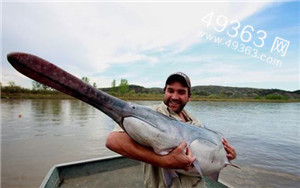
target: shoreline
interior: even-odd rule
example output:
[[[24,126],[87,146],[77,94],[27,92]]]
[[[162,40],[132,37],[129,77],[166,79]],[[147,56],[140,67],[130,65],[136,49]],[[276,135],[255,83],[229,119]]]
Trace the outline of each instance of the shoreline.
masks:
[[[191,97],[191,101],[198,101],[219,102],[256,102],[271,103],[275,102],[282,103],[291,103],[300,102],[300,99],[277,100],[271,99],[264,99],[244,98],[212,98],[197,96]],[[13,94],[1,93],[1,99],[5,99],[9,100],[10,99],[63,99],[67,99],[73,100],[76,99],[72,97],[64,94],[58,93],[60,94],[22,94],[24,93]],[[163,99],[163,95],[151,95],[143,94],[139,96],[129,96],[131,95],[120,96],[116,95],[115,97],[119,98],[126,101],[142,100],[147,101],[160,101]]]

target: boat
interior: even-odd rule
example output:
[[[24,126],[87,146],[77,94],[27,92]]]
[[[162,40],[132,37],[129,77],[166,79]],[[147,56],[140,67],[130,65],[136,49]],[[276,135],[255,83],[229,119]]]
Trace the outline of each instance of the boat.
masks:
[[[98,187],[103,187],[107,188],[114,187],[128,187],[132,188],[137,187],[144,187],[143,182],[143,176],[141,162],[124,157],[119,155],[114,155],[116,156],[105,157],[67,163],[55,165],[56,166],[52,167],[44,179],[39,188],[56,188],[60,187],[62,188],[85,187],[89,188]],[[223,188],[228,187],[220,182],[217,182],[205,177],[204,179],[206,184],[208,188]]]

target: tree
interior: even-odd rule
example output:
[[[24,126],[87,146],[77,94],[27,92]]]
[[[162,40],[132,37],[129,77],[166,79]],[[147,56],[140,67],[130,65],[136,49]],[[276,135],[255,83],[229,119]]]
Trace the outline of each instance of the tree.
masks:
[[[16,85],[14,81],[9,81],[8,84],[9,87],[15,87]]]
[[[7,88],[9,93],[17,93],[21,92],[22,88],[21,87],[16,85],[14,81],[9,81],[8,83],[8,87],[4,87]]]
[[[48,85],[41,84],[42,89],[45,90],[51,90],[51,87],[47,86]]]
[[[82,77],[82,81],[86,82],[85,83],[89,84],[89,78],[87,77]]]
[[[32,89],[35,90],[51,90],[51,87],[48,86],[36,81],[32,81]]]
[[[116,80],[114,79],[111,84],[111,90],[112,92],[116,92]]]
[[[122,94],[127,93],[129,88],[129,85],[127,80],[125,79],[121,79],[119,87],[119,92]]]
[[[115,78],[112,82],[111,87],[114,88],[116,87],[116,82]]]
[[[93,84],[94,89],[95,88],[97,88],[97,86],[95,82]]]
[[[40,90],[41,88],[41,83],[40,83],[36,81],[32,81],[32,89],[35,90]]]

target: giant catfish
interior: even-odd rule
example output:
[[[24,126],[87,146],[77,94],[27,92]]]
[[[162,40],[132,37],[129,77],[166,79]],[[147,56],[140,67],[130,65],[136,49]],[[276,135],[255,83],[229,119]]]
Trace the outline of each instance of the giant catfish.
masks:
[[[43,59],[36,56],[24,53],[10,53],[6,57],[13,67],[23,74],[41,83],[49,86],[83,101],[98,109],[110,117],[133,139],[140,144],[152,148],[158,154],[163,155],[167,154],[183,142],[187,143],[196,159],[193,164],[194,167],[188,171],[172,169],[164,169],[164,181],[167,186],[172,186],[173,178],[177,176],[177,172],[193,176],[208,176],[217,174],[227,165],[232,165],[226,156],[226,152],[223,146],[221,136],[217,132],[204,128],[194,126],[174,119],[143,106],[126,102],[101,91],[93,87],[67,72]]]

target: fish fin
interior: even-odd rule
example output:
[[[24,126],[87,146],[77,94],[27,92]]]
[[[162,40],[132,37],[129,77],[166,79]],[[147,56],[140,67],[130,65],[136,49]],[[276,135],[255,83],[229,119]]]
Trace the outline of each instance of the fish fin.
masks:
[[[175,170],[173,169],[163,169],[163,178],[164,182],[167,187],[171,187],[172,183],[173,183],[173,179],[177,177],[178,177],[178,176]]]
[[[232,166],[236,168],[241,169],[240,167],[234,164],[233,164],[229,161],[224,165],[228,166],[226,165]]]
[[[203,178],[204,177],[201,169],[199,161],[196,159],[193,163],[194,166],[199,174],[200,174],[201,178]]]
[[[215,172],[217,173],[214,173],[210,175],[209,174],[209,178],[213,180],[218,181],[219,176],[220,172]]]

